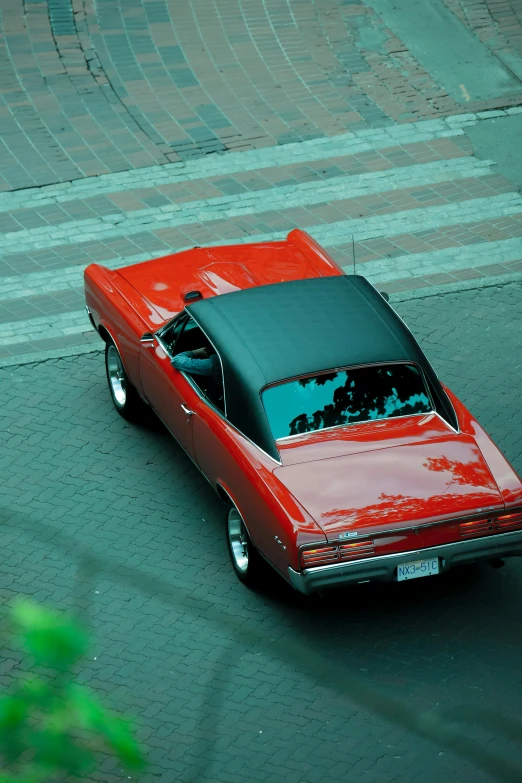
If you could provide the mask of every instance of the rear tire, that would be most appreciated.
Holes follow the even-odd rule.
[[[265,564],[261,556],[253,545],[241,515],[234,505],[230,505],[227,512],[226,529],[226,536],[228,549],[233,568],[240,581],[252,589],[259,586],[261,576],[265,570]]]
[[[143,410],[143,403],[137,391],[130,381],[125,370],[120,354],[113,341],[109,340],[106,344],[105,351],[105,363],[107,378],[109,389],[114,406],[120,415],[128,420],[135,420]]]

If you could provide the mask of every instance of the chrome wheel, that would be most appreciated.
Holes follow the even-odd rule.
[[[114,345],[109,345],[107,352],[107,372],[112,394],[114,399],[118,406],[124,407],[127,399],[126,376],[122,362],[118,352]]]
[[[249,562],[249,540],[247,531],[243,521],[239,513],[235,507],[231,507],[228,515],[227,530],[231,554],[236,570],[243,575],[247,573]]]

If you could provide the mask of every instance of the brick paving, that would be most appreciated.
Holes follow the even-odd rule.
[[[358,270],[377,286],[385,283],[389,292],[520,272],[522,257],[522,198],[509,180],[495,173],[493,162],[476,160],[465,130],[481,120],[471,113],[442,120],[427,121],[290,144],[277,148],[277,166],[270,148],[219,156],[207,167],[198,160],[2,194],[0,202],[0,300],[0,359],[73,345],[75,334],[79,348],[97,339],[84,316],[82,288],[82,269],[93,260],[115,268],[197,244],[221,244],[279,239],[296,226],[304,228],[326,247],[347,271],[353,271],[353,237]]]
[[[305,1],[290,5],[281,2],[253,3],[223,0],[211,5],[205,0],[136,2],[80,0],[1,0],[0,5],[0,116],[3,148],[0,158],[0,189],[21,188],[221,153],[279,145],[356,129],[458,113],[460,109],[420,66],[374,11],[359,2],[339,3],[335,0]]]
[[[478,708],[489,707],[509,719],[520,718],[522,565],[512,560],[500,571],[484,566],[417,582],[383,587],[363,585],[334,594],[328,601],[302,599],[276,581],[259,595],[246,590],[234,577],[225,549],[222,507],[202,477],[157,422],[130,427],[112,409],[104,377],[102,353],[0,369],[0,403],[4,416],[4,438],[0,455],[3,562],[0,594],[4,602],[20,592],[54,605],[87,609],[95,640],[81,677],[108,701],[138,717],[140,736],[149,749],[149,770],[139,778],[143,783],[181,781],[282,781],[336,783],[342,780],[374,783],[397,781],[484,783],[494,780],[461,756],[417,736],[370,705],[363,684],[415,711],[456,709],[462,704],[469,710],[459,724],[486,748],[509,760],[521,761],[512,731],[506,741],[499,732],[472,727]],[[510,327],[522,319],[520,284],[398,301],[395,306],[420,341],[439,374],[480,419],[518,471],[522,471],[520,388],[522,380],[522,331]],[[4,649],[0,679],[3,687],[23,673],[18,654]],[[111,759],[105,759],[99,781],[127,779]],[[92,561],[77,585],[79,559],[89,552]]]
[[[446,4],[455,14],[494,54],[520,77],[522,76],[522,68],[519,61],[522,56],[522,6],[518,0],[473,0],[466,2],[459,0],[443,0]]]
[[[82,272],[93,260],[117,268],[189,246],[276,239],[297,225],[307,229],[351,273],[353,235],[358,272],[392,294],[394,305],[420,339],[442,377],[476,413],[520,472],[522,468],[520,437],[522,228],[522,195],[490,162],[476,159],[466,130],[485,119],[522,113],[522,95],[460,106],[446,94],[373,10],[358,0],[183,0],[0,0],[0,404],[3,414],[0,515],[4,555],[0,593],[4,600],[20,592],[54,604],[88,608],[97,641],[83,677],[121,708],[137,715],[152,763],[143,782],[264,780],[333,783],[340,780],[486,783],[490,778],[466,759],[409,732],[360,690],[361,682],[415,710],[489,706],[510,718],[519,716],[521,565],[512,561],[500,572],[486,567],[409,585],[342,591],[328,603],[301,599],[276,582],[260,595],[245,591],[230,571],[223,540],[221,507],[199,474],[156,422],[130,428],[110,408],[100,344],[83,311]],[[522,63],[516,0],[444,0],[454,13],[515,73]],[[473,728],[481,743],[508,759],[514,757],[513,743]],[[3,655],[0,677],[3,686],[20,673],[17,653]],[[74,582],[83,546],[95,557],[83,587]],[[106,759],[100,780],[122,780],[122,772]],[[433,296],[433,287],[454,283],[470,290]],[[29,364],[46,352],[67,357]]]

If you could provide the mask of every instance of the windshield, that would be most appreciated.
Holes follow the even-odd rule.
[[[274,439],[279,439],[294,435],[357,422],[430,412],[432,408],[424,381],[417,367],[411,364],[388,364],[328,372],[281,383],[267,388],[261,394]]]

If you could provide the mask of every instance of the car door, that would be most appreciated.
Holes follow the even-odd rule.
[[[193,431],[193,420],[200,398],[195,389],[183,374],[172,367],[169,354],[186,324],[187,318],[183,315],[166,330],[162,330],[151,341],[140,343],[140,378],[144,396],[162,421],[190,457],[194,460]]]

